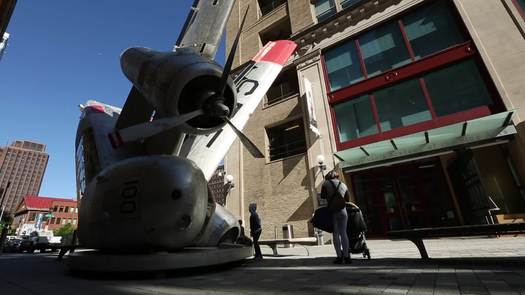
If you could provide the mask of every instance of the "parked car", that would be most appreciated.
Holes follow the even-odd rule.
[[[20,245],[22,241],[22,239],[16,238],[12,239],[10,239],[5,242],[3,251],[7,253],[10,252],[20,252]]]

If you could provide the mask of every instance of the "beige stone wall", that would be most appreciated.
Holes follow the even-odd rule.
[[[525,83],[523,83],[525,76],[525,45],[524,38],[503,4],[499,1],[455,0],[455,3],[490,73],[508,110],[520,108],[514,122],[518,123],[525,120]]]
[[[226,36],[226,46],[227,52],[229,52],[247,7],[249,6],[247,17],[241,34],[241,38],[236,55],[235,61],[233,65],[234,68],[250,60],[258,51],[262,46],[259,33],[267,29],[274,23],[287,18],[288,16],[288,11],[286,3],[280,6],[271,12],[263,16],[261,14],[260,9],[256,0],[238,0],[233,8],[232,13],[228,22]]]
[[[505,105],[508,110],[517,109],[517,113],[514,117],[514,122],[517,126],[518,134],[515,140],[510,142],[509,149],[511,157],[518,171],[521,181],[525,183],[525,83],[525,47],[525,42],[523,34],[525,23],[510,0],[504,3],[497,1],[455,0],[456,5],[472,37]]]
[[[306,156],[302,154],[275,161],[269,161],[269,158],[263,159],[254,159],[236,139],[225,159],[225,172],[234,176],[235,187],[227,197],[226,208],[236,215],[244,220],[245,226],[249,229],[249,219],[248,204],[255,201],[258,205],[258,209],[262,222],[263,229],[262,239],[282,237],[282,224],[290,224],[294,225],[294,233],[296,237],[304,237],[314,234],[306,222],[311,218],[314,203],[309,192],[308,168]],[[236,32],[246,5],[250,3],[250,12],[241,36],[241,40],[235,62],[234,67],[243,64],[253,57],[262,46],[260,38],[260,33],[270,29],[271,25],[277,22],[286,21],[289,16],[287,3],[262,17],[256,0],[238,0],[228,24],[227,35],[227,48],[231,47]],[[301,101],[298,94],[284,100],[274,105],[266,106],[263,100],[251,117],[244,129],[245,134],[262,150],[268,155],[268,141],[265,129],[288,121],[302,118],[303,113]],[[308,0],[292,1],[297,8],[302,6],[309,8]],[[290,22],[296,23],[290,15]]]
[[[316,21],[313,9],[313,5],[311,5],[309,0],[288,0],[288,8],[290,12],[290,19],[292,28],[292,32],[295,33],[301,31],[306,28],[316,23]]]

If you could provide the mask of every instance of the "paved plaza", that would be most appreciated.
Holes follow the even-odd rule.
[[[236,264],[204,269],[195,269],[187,271],[108,275],[75,274],[65,271],[63,263],[58,261],[55,254],[5,254],[0,256],[0,294],[184,294],[525,294],[525,237],[499,238],[463,238],[432,240],[426,241],[428,253],[432,259],[428,261],[419,260],[419,252],[410,241],[368,240],[373,260],[368,260],[356,255],[351,265],[332,265],[332,249],[330,245],[306,247],[279,248],[279,257],[271,257],[271,248],[263,247],[264,261],[247,260]]]

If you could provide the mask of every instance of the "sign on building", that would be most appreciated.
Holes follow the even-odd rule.
[[[317,123],[315,112],[314,104],[314,100],[312,86],[311,82],[306,78],[304,78],[304,85],[306,101],[308,112],[308,121],[309,129],[319,138],[320,134]]]

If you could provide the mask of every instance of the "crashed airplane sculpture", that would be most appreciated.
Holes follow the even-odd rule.
[[[221,1],[195,1],[173,52],[160,52],[144,48],[129,48],[121,55],[121,66],[124,74],[132,82],[132,88],[122,110],[93,100],[81,106],[82,113],[76,137],[76,171],[80,204],[78,238],[83,247],[97,250],[70,254],[68,258],[71,268],[81,270],[142,270],[189,267],[222,263],[245,258],[252,255],[251,248],[234,244],[240,230],[236,217],[214,201],[208,188],[207,183],[237,136],[254,158],[264,156],[241,131],[284,65],[296,48],[296,43],[281,40],[270,42],[253,58],[233,80],[230,73],[246,12],[223,70],[213,59],[220,43],[220,39],[235,0]]]

